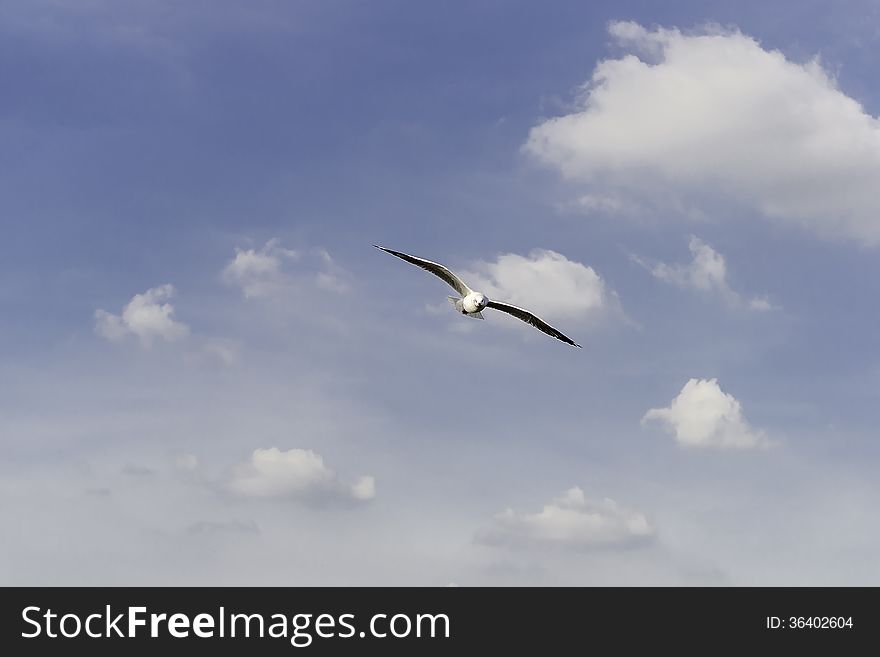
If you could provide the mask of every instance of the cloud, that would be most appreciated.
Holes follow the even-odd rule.
[[[90,487],[85,489],[86,495],[104,498],[112,496],[112,491],[106,487]]]
[[[352,485],[344,485],[332,470],[326,467],[322,457],[311,450],[297,449],[282,451],[274,447],[267,449],[256,449],[248,462],[239,465],[235,470],[228,486],[231,491],[243,497],[260,498],[289,498],[312,502],[343,501],[365,502],[374,498],[376,493],[374,477],[362,476]]]
[[[246,298],[268,297],[289,289],[298,282],[310,276],[313,285],[320,289],[338,293],[346,293],[350,288],[348,272],[337,264],[326,249],[320,248],[312,249],[304,253],[281,247],[279,238],[272,238],[260,249],[246,249],[236,248],[234,258],[227,264],[222,273],[222,278],[226,283],[240,288]],[[308,274],[295,278],[289,275],[284,268],[287,262],[301,261],[307,256],[305,264]]]
[[[484,293],[491,299],[495,299],[528,308],[546,319],[565,318],[580,318],[597,315],[616,300],[614,293],[608,291],[604,282],[593,268],[571,260],[553,250],[535,249],[526,256],[510,253],[501,255],[493,262],[479,261],[472,272],[462,272],[462,277],[471,287]]]
[[[182,471],[191,472],[195,470],[199,464],[198,457],[194,454],[186,452],[188,453],[181,453],[176,455],[174,459],[174,464],[175,468]]]
[[[680,287],[712,294],[721,298],[729,305],[735,307],[744,307],[757,311],[772,310],[773,306],[766,297],[757,297],[747,300],[731,288],[727,279],[727,270],[725,258],[708,244],[695,236],[691,236],[688,247],[693,257],[688,265],[658,263],[652,266],[640,258],[633,256],[633,260],[648,270],[655,278]]]
[[[365,475],[358,478],[358,480],[350,487],[350,491],[353,498],[360,501],[367,501],[372,499],[376,496],[375,477]]]
[[[574,203],[572,208],[586,214],[600,213],[613,215],[618,214],[637,214],[641,212],[643,208],[632,200],[620,194],[612,194],[591,193],[580,196]]]
[[[279,238],[271,238],[260,250],[235,248],[235,256],[224,269],[222,276],[227,283],[240,287],[246,298],[268,296],[278,289],[283,283],[284,279],[282,269],[283,261],[299,259],[299,254],[295,251],[281,247]]]
[[[754,297],[748,301],[748,306],[751,310],[762,311],[772,310],[778,308],[771,303],[767,297]]]
[[[142,346],[146,348],[150,347],[154,339],[159,338],[169,341],[181,339],[189,333],[188,326],[173,319],[174,309],[173,305],[164,301],[173,296],[175,291],[172,285],[167,284],[147,290],[144,294],[136,294],[124,308],[121,315],[115,315],[101,309],[96,310],[95,315],[96,322],[95,329],[98,334],[111,341],[120,341],[130,334],[137,336]]]
[[[203,346],[203,353],[210,358],[223,365],[230,366],[236,364],[239,359],[240,345],[235,341],[227,339],[212,338],[207,340]]]
[[[620,506],[613,500],[606,498],[598,502],[587,500],[581,487],[573,487],[534,514],[519,514],[509,508],[494,517],[494,525],[478,534],[477,539],[481,543],[514,547],[521,547],[533,545],[553,545],[574,548],[626,547],[650,541],[655,535],[654,529],[643,514]]]
[[[757,210],[770,219],[798,225],[826,237],[844,237],[870,245],[880,244],[880,196],[875,192],[880,181],[880,122],[840,90],[816,58],[805,65],[787,60],[781,52],[764,49],[755,39],[736,31],[711,28],[686,35],[676,29],[649,30],[632,23],[611,23],[609,33],[629,54],[598,62],[572,113],[544,121],[532,129],[523,149],[541,162],[559,170],[565,178],[587,184],[589,209],[624,208],[620,201],[605,202],[625,192],[637,199],[673,204],[682,199],[698,205],[711,198],[732,200]]]
[[[334,260],[326,249],[321,248],[314,250],[320,260],[323,269],[315,275],[315,281],[317,286],[322,289],[340,293],[346,293],[350,288],[348,272],[339,266]]]
[[[740,402],[733,396],[722,391],[715,378],[709,379],[690,379],[668,408],[650,409],[642,419],[643,425],[653,420],[661,422],[666,430],[674,435],[677,442],[684,447],[718,448],[723,449],[746,449],[766,446],[767,442],[763,431],[753,429],[743,416]]]
[[[252,520],[248,521],[229,520],[227,521],[200,521],[190,524],[186,529],[187,533],[194,535],[214,535],[227,534],[231,535],[252,534],[259,534],[260,530],[256,523]]]
[[[153,477],[157,474],[156,471],[151,468],[141,465],[128,463],[123,468],[123,474],[133,477],[138,478]]]

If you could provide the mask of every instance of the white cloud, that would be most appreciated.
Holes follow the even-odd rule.
[[[682,447],[692,447],[732,449],[746,449],[766,446],[767,442],[763,431],[753,429],[743,415],[740,402],[733,396],[722,391],[715,378],[709,379],[690,379],[668,408],[650,409],[641,420],[643,424],[653,420],[660,421]]]
[[[144,347],[149,347],[156,338],[172,341],[185,337],[189,331],[188,326],[173,319],[174,306],[166,301],[174,295],[175,291],[172,285],[166,284],[146,291],[142,294],[136,294],[124,308],[121,315],[115,315],[101,309],[96,310],[95,315],[96,322],[95,329],[98,334],[111,341],[120,341],[130,334],[137,336]]]
[[[489,298],[525,307],[546,319],[561,318],[576,318],[596,315],[614,300],[614,293],[608,291],[604,282],[593,269],[551,250],[535,249],[527,256],[510,253],[501,255],[493,262],[477,262],[475,272],[462,272],[462,278],[473,288],[485,293]]]
[[[616,214],[638,214],[642,209],[638,204],[620,194],[609,194],[591,193],[582,195],[575,201],[574,206],[575,209],[586,214],[599,213],[615,215]]]
[[[350,486],[343,484],[334,472],[325,465],[322,457],[311,450],[293,449],[282,451],[274,447],[267,449],[255,449],[249,461],[236,467],[228,486],[231,491],[245,497],[268,498],[291,498],[314,502],[333,501],[345,501],[364,502],[373,499],[376,493],[374,477],[363,476]]]
[[[690,237],[689,246],[693,259],[689,265],[668,265],[661,263],[651,269],[651,273],[657,278],[680,286],[693,288],[704,291],[719,291],[723,293],[731,292],[727,280],[726,264],[723,256],[706,243],[696,237]]]
[[[205,341],[203,348],[204,354],[222,364],[228,366],[236,364],[239,360],[240,346],[237,342],[229,339],[212,338]]]
[[[191,472],[197,468],[199,464],[197,456],[191,453],[179,453],[174,459],[175,468],[182,471]]]
[[[773,305],[766,296],[762,297],[755,297],[749,300],[748,305],[750,309],[758,311],[764,311],[776,309],[776,306]]]
[[[284,260],[296,260],[300,255],[295,251],[281,247],[279,238],[271,238],[260,250],[235,248],[235,256],[227,265],[223,271],[223,278],[227,283],[239,286],[245,297],[259,297],[271,295],[283,282],[282,264]]]
[[[360,477],[350,488],[352,497],[357,500],[366,501],[373,499],[376,495],[375,478],[368,475]]]
[[[581,487],[573,487],[534,514],[519,514],[509,508],[495,516],[493,526],[478,534],[477,538],[481,543],[519,547],[540,544],[579,548],[629,546],[648,541],[654,537],[655,530],[643,514],[621,506],[613,500],[606,498],[598,502],[587,500]]]
[[[256,523],[252,520],[248,521],[230,520],[224,521],[200,521],[190,524],[186,529],[187,533],[193,535],[224,535],[259,534],[260,530]]]
[[[339,293],[347,292],[350,288],[347,272],[337,264],[326,249],[320,248],[315,251],[321,262],[322,266],[322,270],[317,273],[315,277],[315,282],[319,288]]]
[[[241,340],[205,336],[191,346],[197,347],[183,354],[184,362],[199,367],[232,367],[238,365],[241,360],[242,344]]]
[[[304,254],[281,246],[279,238],[272,238],[260,249],[235,249],[235,256],[224,268],[222,277],[225,282],[240,288],[246,298],[268,297],[290,289],[301,280],[311,276],[311,284],[320,289],[337,293],[346,293],[350,288],[348,272],[337,264],[326,249],[321,248],[311,249]],[[292,276],[284,269],[287,262],[302,261],[304,255],[308,257],[301,277]]]
[[[880,121],[864,111],[860,104],[842,92],[816,59],[803,65],[786,59],[780,52],[766,49],[749,36],[716,28],[687,35],[676,29],[647,30],[636,23],[613,23],[608,31],[630,54],[598,62],[573,113],[543,122],[532,129],[524,148],[540,161],[559,170],[568,179],[588,183],[589,198],[618,198],[624,191],[638,199],[653,199],[655,203],[687,199],[698,205],[708,198],[729,199],[756,209],[772,219],[800,225],[824,236],[852,238],[866,244],[880,244]],[[601,209],[617,209],[621,204],[597,201]]]
[[[708,244],[695,236],[691,236],[688,247],[693,257],[691,262],[686,265],[658,263],[652,266],[636,256],[633,260],[647,269],[657,279],[684,288],[693,289],[718,296],[731,306],[744,307],[757,311],[770,310],[774,307],[766,297],[758,297],[746,300],[730,287],[727,276],[727,268],[724,256],[715,250]]]

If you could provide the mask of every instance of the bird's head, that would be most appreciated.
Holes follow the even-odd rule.
[[[479,309],[482,309],[486,307],[489,301],[487,297],[481,293],[477,293],[474,298],[475,301]]]

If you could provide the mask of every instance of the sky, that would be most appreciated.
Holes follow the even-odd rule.
[[[0,305],[0,582],[7,585],[98,584],[510,586],[523,585],[879,585],[880,541],[877,424],[880,381],[877,286],[880,275],[880,94],[877,90],[880,2],[693,2],[226,2],[4,0],[0,5]],[[584,346],[577,350],[489,309],[483,322],[455,315],[443,281],[373,248],[372,243],[442,262],[491,298],[527,307]]]

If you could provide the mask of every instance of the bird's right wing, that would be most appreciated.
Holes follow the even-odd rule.
[[[385,248],[377,245],[372,245],[376,248],[404,260],[425,270],[437,276],[446,282],[462,296],[469,294],[472,290],[460,279],[456,275],[443,265],[427,260],[396,251]]]
[[[490,300],[487,307],[501,311],[511,315],[527,323],[548,335],[576,347],[580,348],[581,346],[527,310],[508,304]]]

